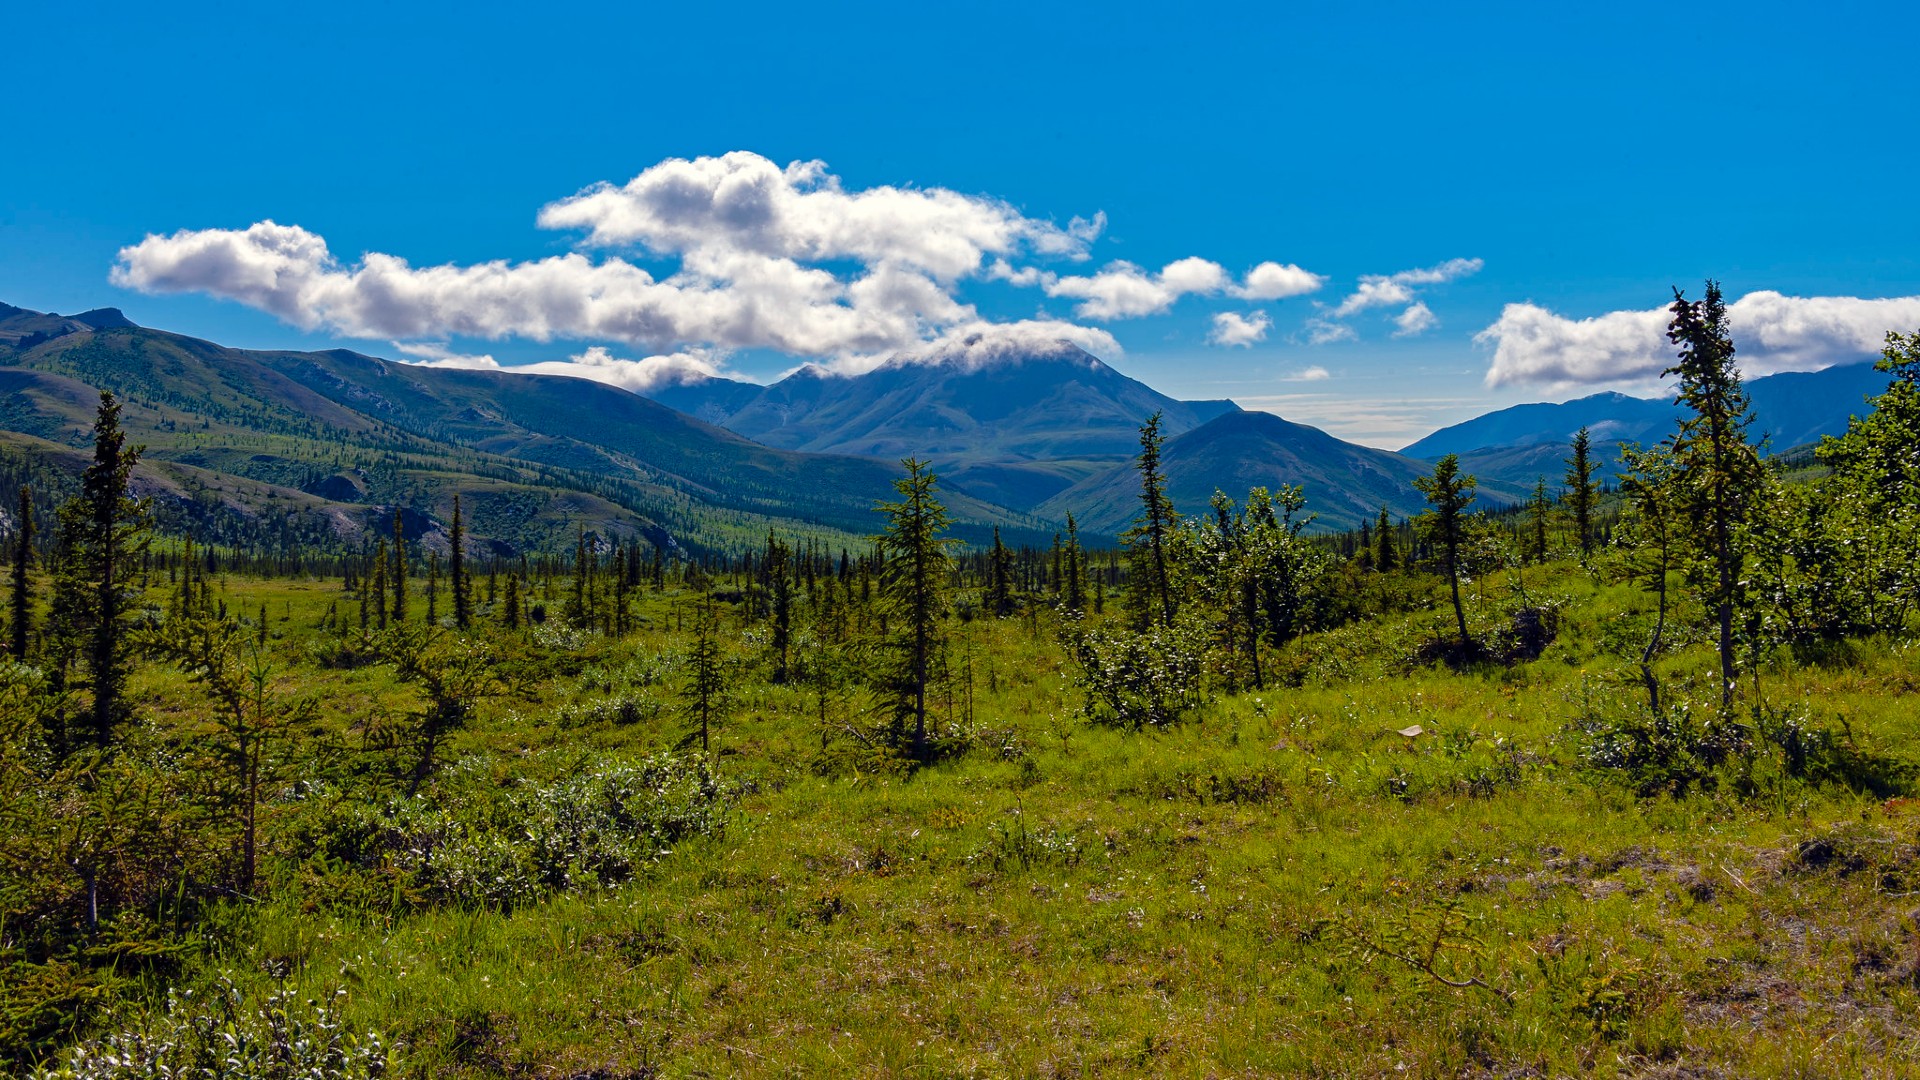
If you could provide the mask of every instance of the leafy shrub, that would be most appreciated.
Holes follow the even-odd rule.
[[[1006,820],[988,823],[988,840],[968,857],[968,863],[988,865],[997,872],[1013,866],[1025,870],[1044,865],[1076,865],[1082,857],[1082,843],[1077,833],[1059,831],[1051,826],[1035,829],[1027,828],[1023,811],[1015,809]]]
[[[1637,702],[1607,704],[1583,717],[1580,724],[1585,736],[1584,757],[1590,766],[1624,773],[1642,797],[1666,793],[1679,796],[1695,789],[1712,789],[1717,783],[1716,771],[1730,756],[1748,754],[1752,748],[1749,729],[1721,715],[1717,708],[1680,700],[1653,712]]]
[[[1857,742],[1850,727],[1843,719],[1838,729],[1820,724],[1803,711],[1755,706],[1754,727],[1763,746],[1777,755],[1786,777],[1811,783],[1839,785],[1884,799],[1911,791],[1915,770],[1911,763],[1873,752]]]
[[[301,998],[295,989],[283,988],[252,1004],[232,981],[224,977],[207,993],[198,997],[190,991],[170,992],[164,1013],[129,1019],[129,1026],[72,1049],[61,1066],[33,1073],[34,1080],[160,1080],[216,1077],[225,1080],[369,1080],[388,1075],[390,1052],[377,1033],[349,1031],[339,1013],[344,990],[318,1000]]]
[[[1286,798],[1286,788],[1282,774],[1272,765],[1202,768],[1184,767],[1152,778],[1143,785],[1143,793],[1153,797],[1206,804],[1258,805]]]
[[[669,705],[654,694],[644,692],[624,694],[563,705],[556,715],[556,722],[560,728],[574,728],[603,725],[622,726],[655,721],[667,711]]]
[[[631,765],[610,763],[554,783],[519,787],[496,805],[462,801],[443,806],[424,799],[400,799],[381,806],[339,804],[305,828],[296,849],[303,858],[389,873],[396,877],[396,891],[438,904],[504,909],[536,902],[559,892],[619,883],[672,851],[672,845],[690,837],[721,834],[735,790],[721,783],[703,759],[662,754]]]
[[[1138,634],[1125,631],[1091,630],[1072,624],[1066,632],[1067,644],[1078,669],[1073,684],[1086,695],[1082,714],[1095,723],[1131,728],[1171,725],[1200,703],[1201,677],[1205,666],[1205,631],[1191,626],[1156,627]]]

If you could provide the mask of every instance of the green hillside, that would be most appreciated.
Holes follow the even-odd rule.
[[[580,527],[701,551],[755,543],[772,526],[858,544],[870,528],[873,503],[891,496],[898,465],[884,460],[782,451],[763,446],[624,391],[581,379],[416,367],[347,352],[254,352],[130,325],[98,330],[74,320],[24,313],[10,319],[38,328],[12,344],[0,337],[0,428],[59,444],[80,445],[101,389],[125,401],[125,423],[155,469],[178,465],[315,496],[296,512],[326,519],[295,530],[309,537],[345,521],[364,521],[376,506],[403,504],[444,517],[456,492],[473,506],[480,535],[515,548],[563,543]],[[1046,524],[958,494],[950,502],[962,539],[981,541],[994,525],[1031,542],[1052,534]],[[245,499],[235,487],[233,514],[246,516]]]

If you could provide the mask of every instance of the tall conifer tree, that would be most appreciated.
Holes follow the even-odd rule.
[[[1430,509],[1421,515],[1421,523],[1427,536],[1442,547],[1461,646],[1463,653],[1472,649],[1459,588],[1460,549],[1465,536],[1465,509],[1474,499],[1475,477],[1459,473],[1457,455],[1449,453],[1438,461],[1432,476],[1415,478],[1414,483],[1430,504]]]
[[[449,569],[456,627],[465,631],[470,626],[472,610],[469,576],[466,569],[464,551],[464,534],[461,501],[459,495],[454,495],[450,539],[450,564]]]
[[[10,650],[16,660],[25,661],[30,638],[31,620],[31,593],[30,572],[33,550],[34,522],[30,488],[24,484],[19,490],[13,548],[10,596]]]
[[[1667,337],[1679,348],[1679,361],[1662,374],[1680,377],[1675,403],[1689,409],[1671,443],[1672,454],[1695,528],[1695,545],[1705,566],[1707,582],[1704,598],[1717,623],[1723,707],[1731,704],[1737,677],[1733,623],[1735,607],[1743,600],[1743,557],[1738,537],[1765,485],[1765,467],[1745,435],[1752,418],[1749,401],[1734,363],[1734,350],[1719,284],[1709,279],[1703,299],[1689,302],[1676,287]]]
[[[1377,549],[1375,560],[1376,568],[1383,573],[1394,571],[1398,567],[1397,548],[1394,542],[1392,523],[1387,509],[1384,505],[1379,513],[1375,534]]]
[[[401,508],[396,504],[393,517],[393,544],[389,556],[390,581],[392,588],[392,618],[395,623],[405,623],[407,616],[407,592],[406,588],[407,566],[406,540],[404,535]]]
[[[1575,435],[1571,444],[1571,455],[1567,461],[1566,483],[1567,487],[1565,498],[1573,517],[1577,540],[1582,557],[1591,555],[1593,535],[1592,515],[1596,497],[1594,475],[1598,467],[1591,454],[1591,438],[1588,428],[1582,427]]]
[[[882,504],[877,508],[888,516],[888,530],[877,539],[885,560],[881,570],[881,592],[887,611],[898,618],[895,644],[902,656],[902,670],[894,683],[896,720],[912,719],[912,750],[916,759],[926,759],[926,691],[940,643],[945,588],[951,568],[950,541],[942,536],[949,523],[947,512],[935,494],[936,476],[919,460],[909,458],[902,461],[908,476],[894,481],[901,500]]]
[[[131,571],[146,542],[146,507],[129,495],[131,478],[140,450],[128,447],[119,422],[120,406],[111,393],[102,390],[94,427],[94,460],[83,475],[81,491],[60,510],[63,557],[59,587],[67,596],[60,606],[67,613],[66,630],[82,635],[93,698],[91,716],[95,744],[104,749],[127,712],[122,699],[129,666],[123,641],[139,590],[131,586]]]
[[[1128,591],[1127,607],[1137,628],[1143,629],[1150,625],[1171,626],[1176,611],[1169,571],[1168,548],[1169,535],[1177,523],[1177,515],[1168,497],[1160,458],[1165,439],[1160,430],[1161,413],[1154,413],[1139,431],[1141,452],[1136,465],[1141,481],[1142,511],[1126,535],[1131,582]]]

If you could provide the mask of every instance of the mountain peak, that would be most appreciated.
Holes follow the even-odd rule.
[[[96,330],[122,329],[137,328],[137,324],[125,316],[121,310],[113,307],[103,307],[94,309],[71,316],[73,320],[87,325]]]
[[[880,365],[884,370],[911,366],[929,366],[955,368],[967,371],[1006,365],[1041,364],[1070,364],[1090,369],[1105,367],[1103,362],[1074,342],[1064,339],[1050,339],[981,332],[941,340],[924,347],[895,354]]]

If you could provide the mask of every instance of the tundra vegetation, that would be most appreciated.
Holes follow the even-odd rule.
[[[1121,550],[1086,550],[1072,525],[1050,550],[949,544],[937,476],[911,460],[867,547],[835,551],[799,535],[696,561],[579,532],[563,550],[526,556],[422,548],[398,526],[360,551],[265,554],[156,533],[124,482],[134,457],[103,394],[92,462],[53,521],[10,491],[8,656],[0,665],[0,1061],[15,1074],[51,1077],[641,1077],[657,1075],[1910,1075],[1920,1071],[1920,804],[1915,801],[1920,675],[1920,336],[1889,336],[1879,408],[1810,458],[1748,454],[1730,339],[1713,290],[1673,308],[1686,426],[1610,469],[1570,444],[1567,494],[1508,509],[1474,505],[1472,479],[1444,460],[1425,484],[1429,515],[1315,536],[1298,489],[1220,494],[1209,515],[1181,520],[1165,500],[1156,423],[1142,429],[1142,514]]]

